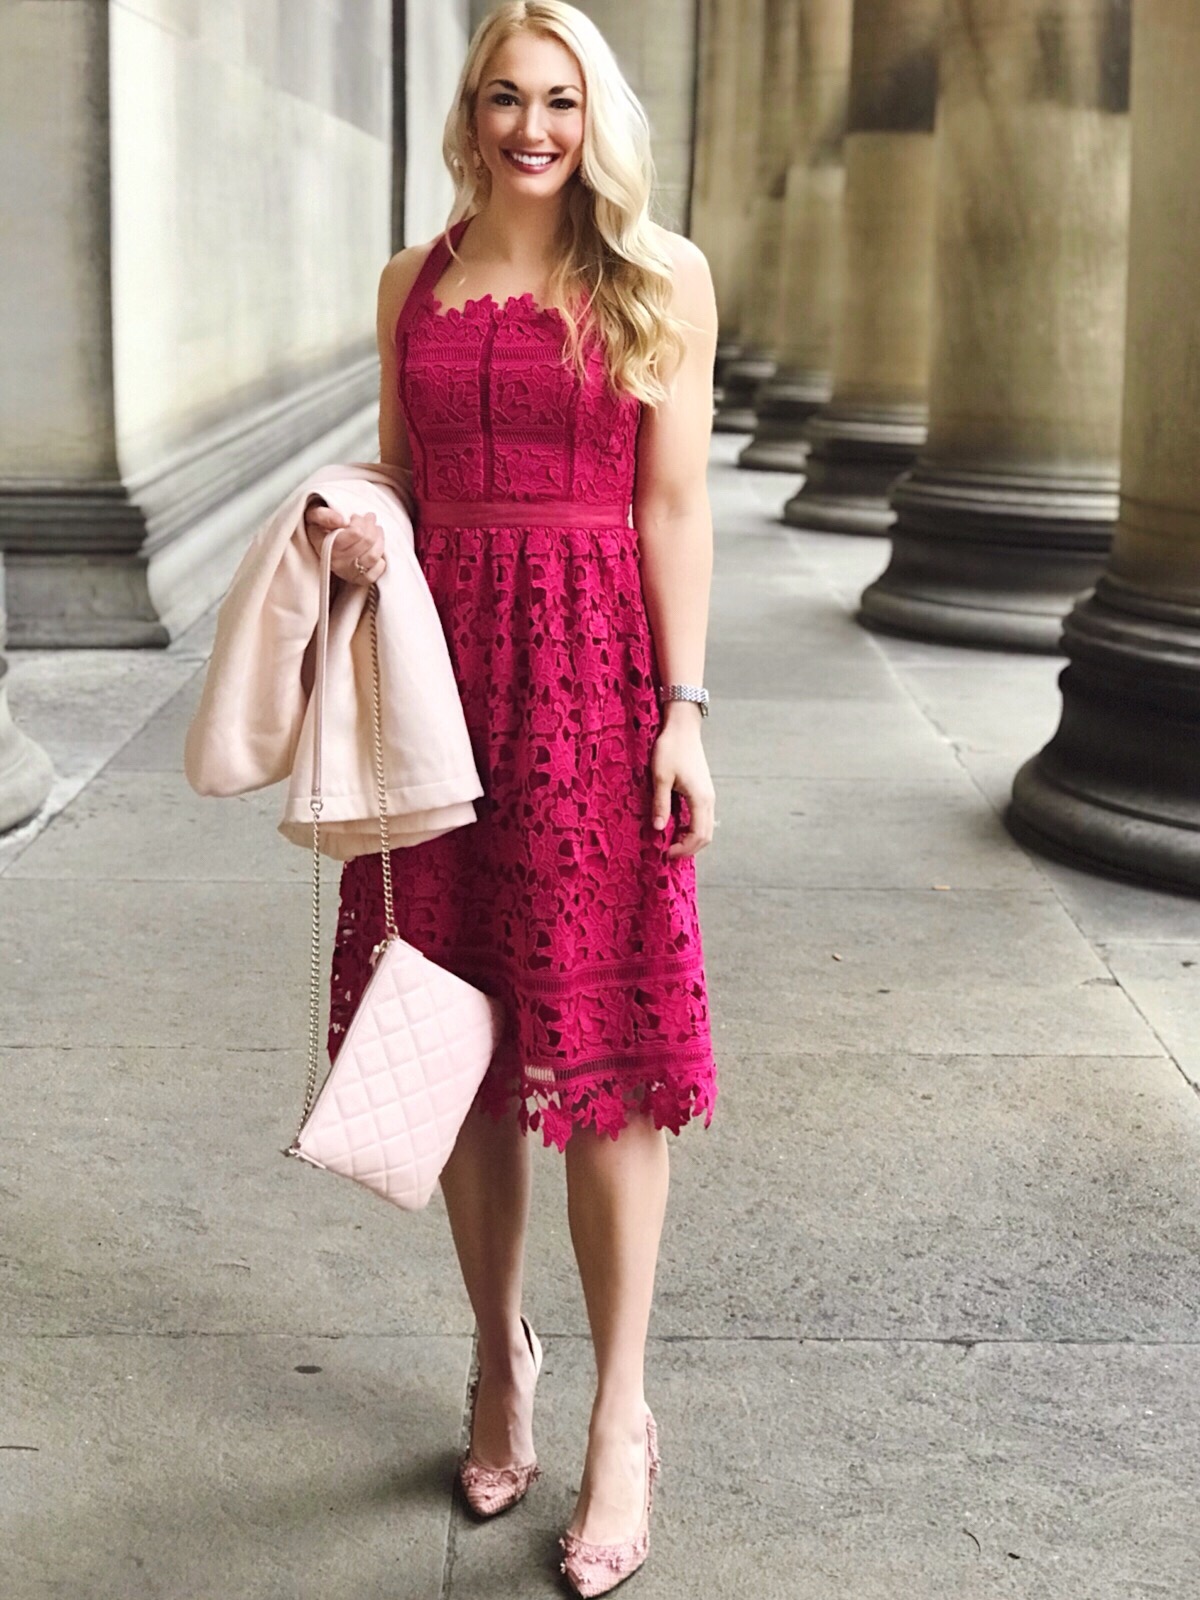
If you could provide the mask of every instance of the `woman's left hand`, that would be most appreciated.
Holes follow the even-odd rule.
[[[653,820],[656,829],[664,828],[671,811],[671,793],[676,789],[687,799],[689,814],[689,827],[673,841],[666,852],[669,858],[695,854],[711,842],[714,830],[715,792],[701,740],[698,708],[694,703],[678,702],[680,709],[665,715],[652,751],[651,770],[653,781]],[[681,712],[695,720],[690,724],[682,720]]]

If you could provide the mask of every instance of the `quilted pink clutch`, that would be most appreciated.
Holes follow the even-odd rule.
[[[369,608],[375,678],[373,701],[385,919],[384,937],[372,954],[373,971],[319,1094],[315,1090],[320,1038],[320,876],[321,744],[332,548],[340,529],[323,539],[315,691],[313,778],[313,921],[310,974],[308,1083],[300,1128],[284,1154],[350,1178],[401,1208],[415,1210],[427,1205],[491,1059],[503,1026],[501,1002],[433,962],[401,938],[395,926],[381,736],[377,640],[377,589],[371,586]]]

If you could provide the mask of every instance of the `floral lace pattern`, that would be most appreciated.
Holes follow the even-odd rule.
[[[607,383],[602,351],[594,340],[588,345],[585,383],[558,358],[563,324],[557,309],[536,307],[529,293],[499,305],[490,295],[444,311],[430,295],[417,307],[403,339],[401,388],[414,465],[414,484],[419,498],[428,501],[569,499],[595,504],[630,503],[641,405],[634,397],[615,394]]]
[[[710,1120],[717,1095],[692,856],[668,859],[667,848],[687,819],[686,801],[678,794],[665,831],[651,824],[651,753],[660,722],[653,648],[640,582],[637,533],[631,526],[539,526],[536,501],[629,505],[640,403],[609,390],[598,350],[591,350],[585,384],[561,361],[561,319],[526,295],[441,311],[426,292],[401,322],[400,391],[412,447],[417,501],[515,501],[512,527],[416,525],[416,550],[443,625],[483,790],[474,823],[391,853],[398,928],[422,952],[505,1002],[506,1028],[479,1093],[478,1105],[499,1118],[515,1104],[520,1124],[561,1149],[579,1125],[616,1137],[635,1105],[676,1133],[695,1115]],[[368,955],[383,929],[381,862],[371,853],[344,864],[333,965],[329,1049],[332,1058],[371,972]]]

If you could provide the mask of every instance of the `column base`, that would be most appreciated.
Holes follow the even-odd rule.
[[[1118,507],[1117,478],[1022,475],[984,470],[949,470],[921,461],[895,485],[891,499],[897,517],[891,532],[893,549],[889,566],[863,593],[858,618],[866,627],[914,638],[1036,653],[1060,651],[1063,617],[1077,598],[1097,580],[1107,556]]]
[[[7,683],[8,663],[0,656],[0,834],[18,826],[37,814],[49,794],[54,778],[54,768],[43,748],[21,731],[12,720],[7,701]]]
[[[889,496],[896,479],[911,466],[925,440],[927,412],[923,406],[851,407],[832,404],[812,415],[804,429],[810,444],[805,483],[784,507],[783,521],[796,528],[883,537],[892,527],[894,515]]]
[[[723,392],[728,368],[743,355],[744,345],[739,339],[719,339],[716,349],[714,365],[714,389]]]
[[[1065,619],[1063,637],[1070,661],[1061,675],[1062,711],[1059,728],[1049,743],[1017,771],[1006,821],[1013,836],[1029,847],[1086,870],[1191,895],[1200,895],[1200,609],[1154,600],[1105,573]]]
[[[777,364],[774,357],[766,351],[745,348],[737,359],[728,364],[722,374],[722,402],[714,419],[714,432],[753,432],[757,422],[756,404],[759,391],[777,372]]]
[[[754,437],[740,452],[737,464],[742,468],[773,471],[804,472],[810,444],[803,430],[808,419],[829,400],[831,378],[825,373],[781,368],[761,389],[757,402],[757,422]]]

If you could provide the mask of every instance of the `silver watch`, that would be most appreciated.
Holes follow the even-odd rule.
[[[660,704],[672,700],[685,700],[698,703],[703,717],[709,715],[709,694],[705,687],[680,684],[671,684],[658,686],[657,695]]]

